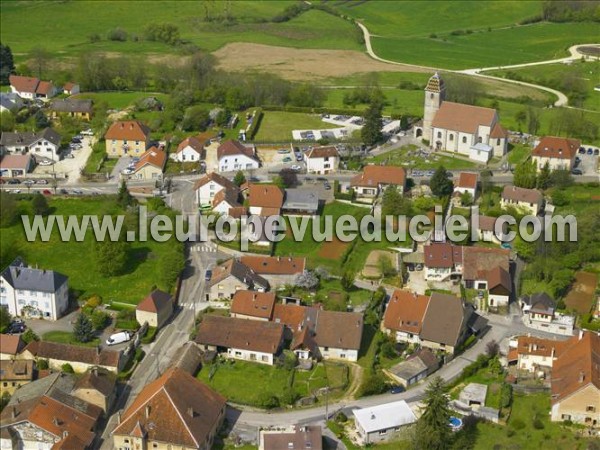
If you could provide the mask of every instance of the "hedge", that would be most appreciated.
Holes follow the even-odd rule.
[[[253,116],[253,120],[251,125],[247,131],[246,134],[246,139],[248,140],[252,140],[256,134],[258,130],[263,116],[263,112],[262,108],[259,107],[254,109]]]

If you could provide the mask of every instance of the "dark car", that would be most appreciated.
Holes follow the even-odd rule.
[[[579,149],[579,153],[581,154],[585,154],[586,150],[584,147],[580,147]]]
[[[572,169],[571,173],[574,175],[583,175],[583,171],[582,170],[578,168],[573,168],[575,169]]]
[[[600,155],[600,151],[599,149],[595,149],[594,151],[594,155],[596,156]]]
[[[22,333],[27,329],[26,325],[22,322],[12,322],[9,326],[7,332],[9,334],[18,334]]]
[[[324,184],[324,189],[326,190],[330,190],[331,188],[331,186],[329,182],[327,181],[325,181]]]
[[[42,192],[43,195],[48,196],[52,195],[52,192],[48,189],[44,189]]]
[[[210,270],[206,270],[205,275],[205,281],[210,281],[210,280],[212,276],[212,270],[208,269]]]
[[[72,143],[77,144],[81,144],[81,139],[77,137],[73,137],[71,141]]]
[[[589,155],[593,155],[594,152],[592,148],[588,148],[587,153]]]
[[[20,180],[16,179],[12,179],[8,180],[7,184],[16,185],[16,184],[20,184]]]
[[[392,394],[396,394],[401,393],[405,391],[404,387],[399,385],[395,385],[390,388],[390,393]]]

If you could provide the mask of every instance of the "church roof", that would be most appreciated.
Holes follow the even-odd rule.
[[[496,110],[488,108],[469,105],[444,101],[436,114],[432,124],[433,128],[437,128],[473,134],[477,132],[479,126],[485,126],[492,127],[496,116]]]
[[[444,82],[437,72],[429,79],[429,80],[425,89],[426,91],[439,93],[444,87]]]

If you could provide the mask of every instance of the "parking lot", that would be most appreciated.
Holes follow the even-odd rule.
[[[115,180],[119,180],[122,172],[124,170],[133,162],[133,157],[125,155],[121,157],[120,157],[116,164],[111,173],[111,179]]]
[[[69,149],[65,150],[61,153],[62,159],[52,165],[38,165],[34,170],[33,174],[38,176],[47,174],[50,179],[55,173],[57,177],[66,177],[67,183],[72,184],[76,183],[79,179],[81,171],[85,166],[90,155],[95,141],[93,137],[84,136],[81,141],[82,149],[74,150]],[[72,159],[69,155],[73,155]]]
[[[598,151],[599,154],[600,151],[597,147],[585,146],[585,153],[581,153],[581,148],[578,153],[575,166],[576,169],[580,169],[583,173],[583,175],[592,175],[597,174],[598,164],[598,160],[599,156],[594,152]],[[590,155],[590,149],[593,150]]]

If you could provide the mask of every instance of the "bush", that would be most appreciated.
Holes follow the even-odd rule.
[[[522,430],[526,426],[523,420],[517,418],[511,421],[510,420],[510,425],[516,430]]]
[[[265,409],[272,409],[280,406],[280,402],[278,397],[274,395],[270,394],[266,392],[263,392],[259,397],[257,403],[259,406]]]
[[[512,401],[512,387],[511,385],[507,383],[503,383],[501,389],[501,395],[500,404],[501,408],[505,408],[509,407]]]
[[[66,363],[61,366],[61,368],[62,372],[70,374],[74,374],[74,370],[70,363]]]
[[[283,393],[281,397],[281,403],[285,404],[286,405],[294,405],[296,402],[300,397],[300,395],[292,388],[286,388]]]
[[[388,388],[387,381],[386,377],[382,374],[378,372],[374,372],[366,376],[363,380],[359,388],[357,393],[357,397],[361,397],[380,394],[385,392]]]
[[[84,308],[89,308],[94,309],[101,305],[102,303],[102,298],[99,296],[94,294],[86,300],[85,305],[84,303]]]
[[[48,360],[44,359],[40,359],[36,361],[36,365],[38,370],[47,370],[49,369],[49,365]]]
[[[348,418],[344,413],[340,411],[335,416],[335,418],[334,418],[337,423],[343,423],[347,422]]]
[[[249,140],[253,139],[257,132],[264,114],[262,108],[255,108],[253,114],[253,120],[246,134],[246,138]]]
[[[535,417],[532,423],[534,428],[539,430],[544,429],[544,425],[543,423],[539,417]]]
[[[109,314],[103,311],[98,310],[94,310],[92,313],[90,318],[93,326],[94,330],[98,331],[102,330],[107,327],[110,322],[110,318]]]
[[[119,27],[110,30],[109,31],[107,35],[108,40],[114,41],[118,41],[123,42],[127,40],[128,35],[127,31]]]

